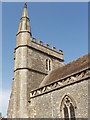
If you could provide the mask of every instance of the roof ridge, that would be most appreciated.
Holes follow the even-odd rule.
[[[59,79],[68,75],[72,74],[76,72],[78,72],[87,67],[90,66],[88,57],[90,57],[90,53],[89,53],[85,55],[84,55],[77,59],[67,64],[62,66],[63,67],[57,67],[59,68],[52,70],[54,71],[49,72],[51,73],[45,77],[41,83],[39,87],[43,86],[41,85],[46,85]]]

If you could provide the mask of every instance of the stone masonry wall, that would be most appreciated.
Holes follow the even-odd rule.
[[[28,87],[28,97],[29,99],[29,95],[30,91],[34,89],[39,87],[42,81],[49,72],[49,71],[46,70],[46,59],[49,59],[51,62],[51,70],[52,70],[63,65],[63,63],[56,59],[50,56],[48,56],[48,55],[41,52],[37,50],[32,48],[31,50],[31,48],[27,48],[28,53],[26,54],[28,54],[27,59],[27,68],[31,70],[28,71],[28,76],[27,74],[28,78],[28,85],[27,83]]]
[[[11,118],[28,118],[28,106],[29,94],[32,89],[38,88],[40,84],[44,78],[49,72],[50,68],[47,70],[46,69],[46,59],[47,59],[51,60],[47,63],[51,63],[50,65],[48,64],[49,67],[51,65],[51,69],[54,69],[63,65],[64,58],[63,57],[63,51],[61,50],[56,51],[56,48],[54,47],[51,49],[47,43],[47,45],[43,45],[41,41],[39,39],[38,43],[36,43],[36,39],[32,37],[31,31],[30,28],[30,22],[27,13],[26,5],[25,4],[22,16],[20,20],[20,23],[18,31],[16,35],[16,47],[14,50],[14,76],[12,88],[11,96],[9,104],[8,113],[8,117]]]
[[[60,111],[61,102],[64,96],[67,95],[71,95],[74,100],[76,104],[77,108],[75,110],[75,114],[77,118],[87,118],[88,116],[88,80],[84,80],[80,82],[78,82],[76,83],[53,91],[46,94],[40,95],[42,96],[35,97],[30,99],[29,110],[30,108],[29,112],[30,118],[60,118],[62,117],[62,113]],[[90,82],[90,79],[89,80]]]
[[[19,38],[17,35],[17,47],[15,48],[14,55],[14,63],[15,61],[14,70],[14,82],[15,84],[13,86],[14,91],[12,91],[11,95],[12,93],[10,104],[9,110],[15,111],[12,113],[13,112],[8,112],[11,113],[7,116],[9,117],[9,116],[13,118],[14,117],[18,118],[19,117],[28,117],[28,108],[29,94],[32,89],[38,88],[40,84],[44,78],[44,77],[50,72],[46,70],[46,59],[49,59],[51,62],[51,68],[52,70],[63,65],[62,61],[59,57],[59,53],[56,52],[56,55],[57,57],[50,55],[52,53],[54,53],[54,51],[51,50],[39,45],[39,44],[34,43],[29,39],[28,38],[28,34],[24,34],[25,35],[23,39],[22,35],[23,36],[23,32],[21,37],[19,34]],[[37,44],[38,47],[38,49],[35,48]],[[29,40],[29,46],[27,44]],[[33,45],[32,47],[32,43],[33,43]],[[47,51],[44,51],[45,49]],[[48,51],[49,51],[49,53],[47,53]],[[50,53],[50,50],[52,52]],[[12,102],[13,100],[14,102],[14,103]],[[10,105],[13,104],[12,106]],[[40,47],[40,51],[39,49]],[[44,48],[44,50],[42,49]],[[24,108],[25,106],[25,110]],[[35,44],[35,47],[34,45]]]
[[[46,74],[48,74],[48,71],[46,69],[46,59],[49,59],[51,62],[51,70],[56,69],[56,68],[61,66],[64,64],[58,59],[53,57],[48,55],[49,54],[45,54],[35,49],[29,49],[28,47],[28,58],[27,56],[28,62],[28,66],[27,67],[40,72]]]
[[[30,82],[26,84],[28,84],[28,86],[29,91],[38,87],[39,87],[40,84],[44,78],[49,72],[50,71],[46,70],[46,59],[50,60],[51,62],[51,70],[56,69],[58,67],[62,66],[63,64],[63,55],[61,51],[61,53],[57,52],[56,51],[44,46],[39,43],[33,42],[32,37],[31,37],[26,33],[22,33],[17,36],[17,42],[16,42],[17,44],[14,52],[14,56],[15,62],[14,71],[16,71],[22,69],[28,69],[29,72],[28,72],[27,76],[28,80],[26,81]],[[30,83],[31,85],[29,85]],[[30,89],[29,87],[30,86]]]

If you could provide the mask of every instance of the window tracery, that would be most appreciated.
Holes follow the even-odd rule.
[[[61,103],[61,107],[60,110],[62,114],[62,116],[64,119],[65,120],[76,120],[75,116],[75,112],[76,106],[75,102],[72,98],[67,95],[65,95]]]

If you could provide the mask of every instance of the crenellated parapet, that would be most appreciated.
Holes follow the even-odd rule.
[[[45,44],[45,47],[50,48],[50,45],[49,44]]]
[[[38,40],[38,44],[43,45],[43,42],[40,40]]]
[[[55,48],[53,45],[52,50],[56,51],[56,46]]]
[[[36,38],[33,37],[32,40],[34,42],[36,42]]]
[[[63,51],[59,49],[57,52],[55,45],[54,47],[53,45],[51,49],[50,46],[51,45],[44,43],[42,42],[44,41],[38,40],[38,42],[35,40],[37,39],[32,37],[32,42],[37,43],[35,44],[41,45],[41,46],[53,51],[58,53],[59,54],[63,55]]]
[[[83,80],[88,80],[86,79],[90,78],[90,68],[88,69],[87,67],[86,69],[82,69],[84,70],[78,72],[65,77],[60,79],[61,80],[58,80],[47,85],[37,89],[31,91],[30,94],[30,98],[33,98],[47,93],[53,91],[53,90],[62,88],[71,84],[73,84],[79,82]]]

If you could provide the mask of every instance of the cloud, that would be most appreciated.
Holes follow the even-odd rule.
[[[0,99],[1,97],[0,102],[0,112],[2,112],[2,116],[5,117],[7,117],[7,111],[10,97],[10,90],[9,89],[7,90],[2,90],[4,91],[0,90]]]

